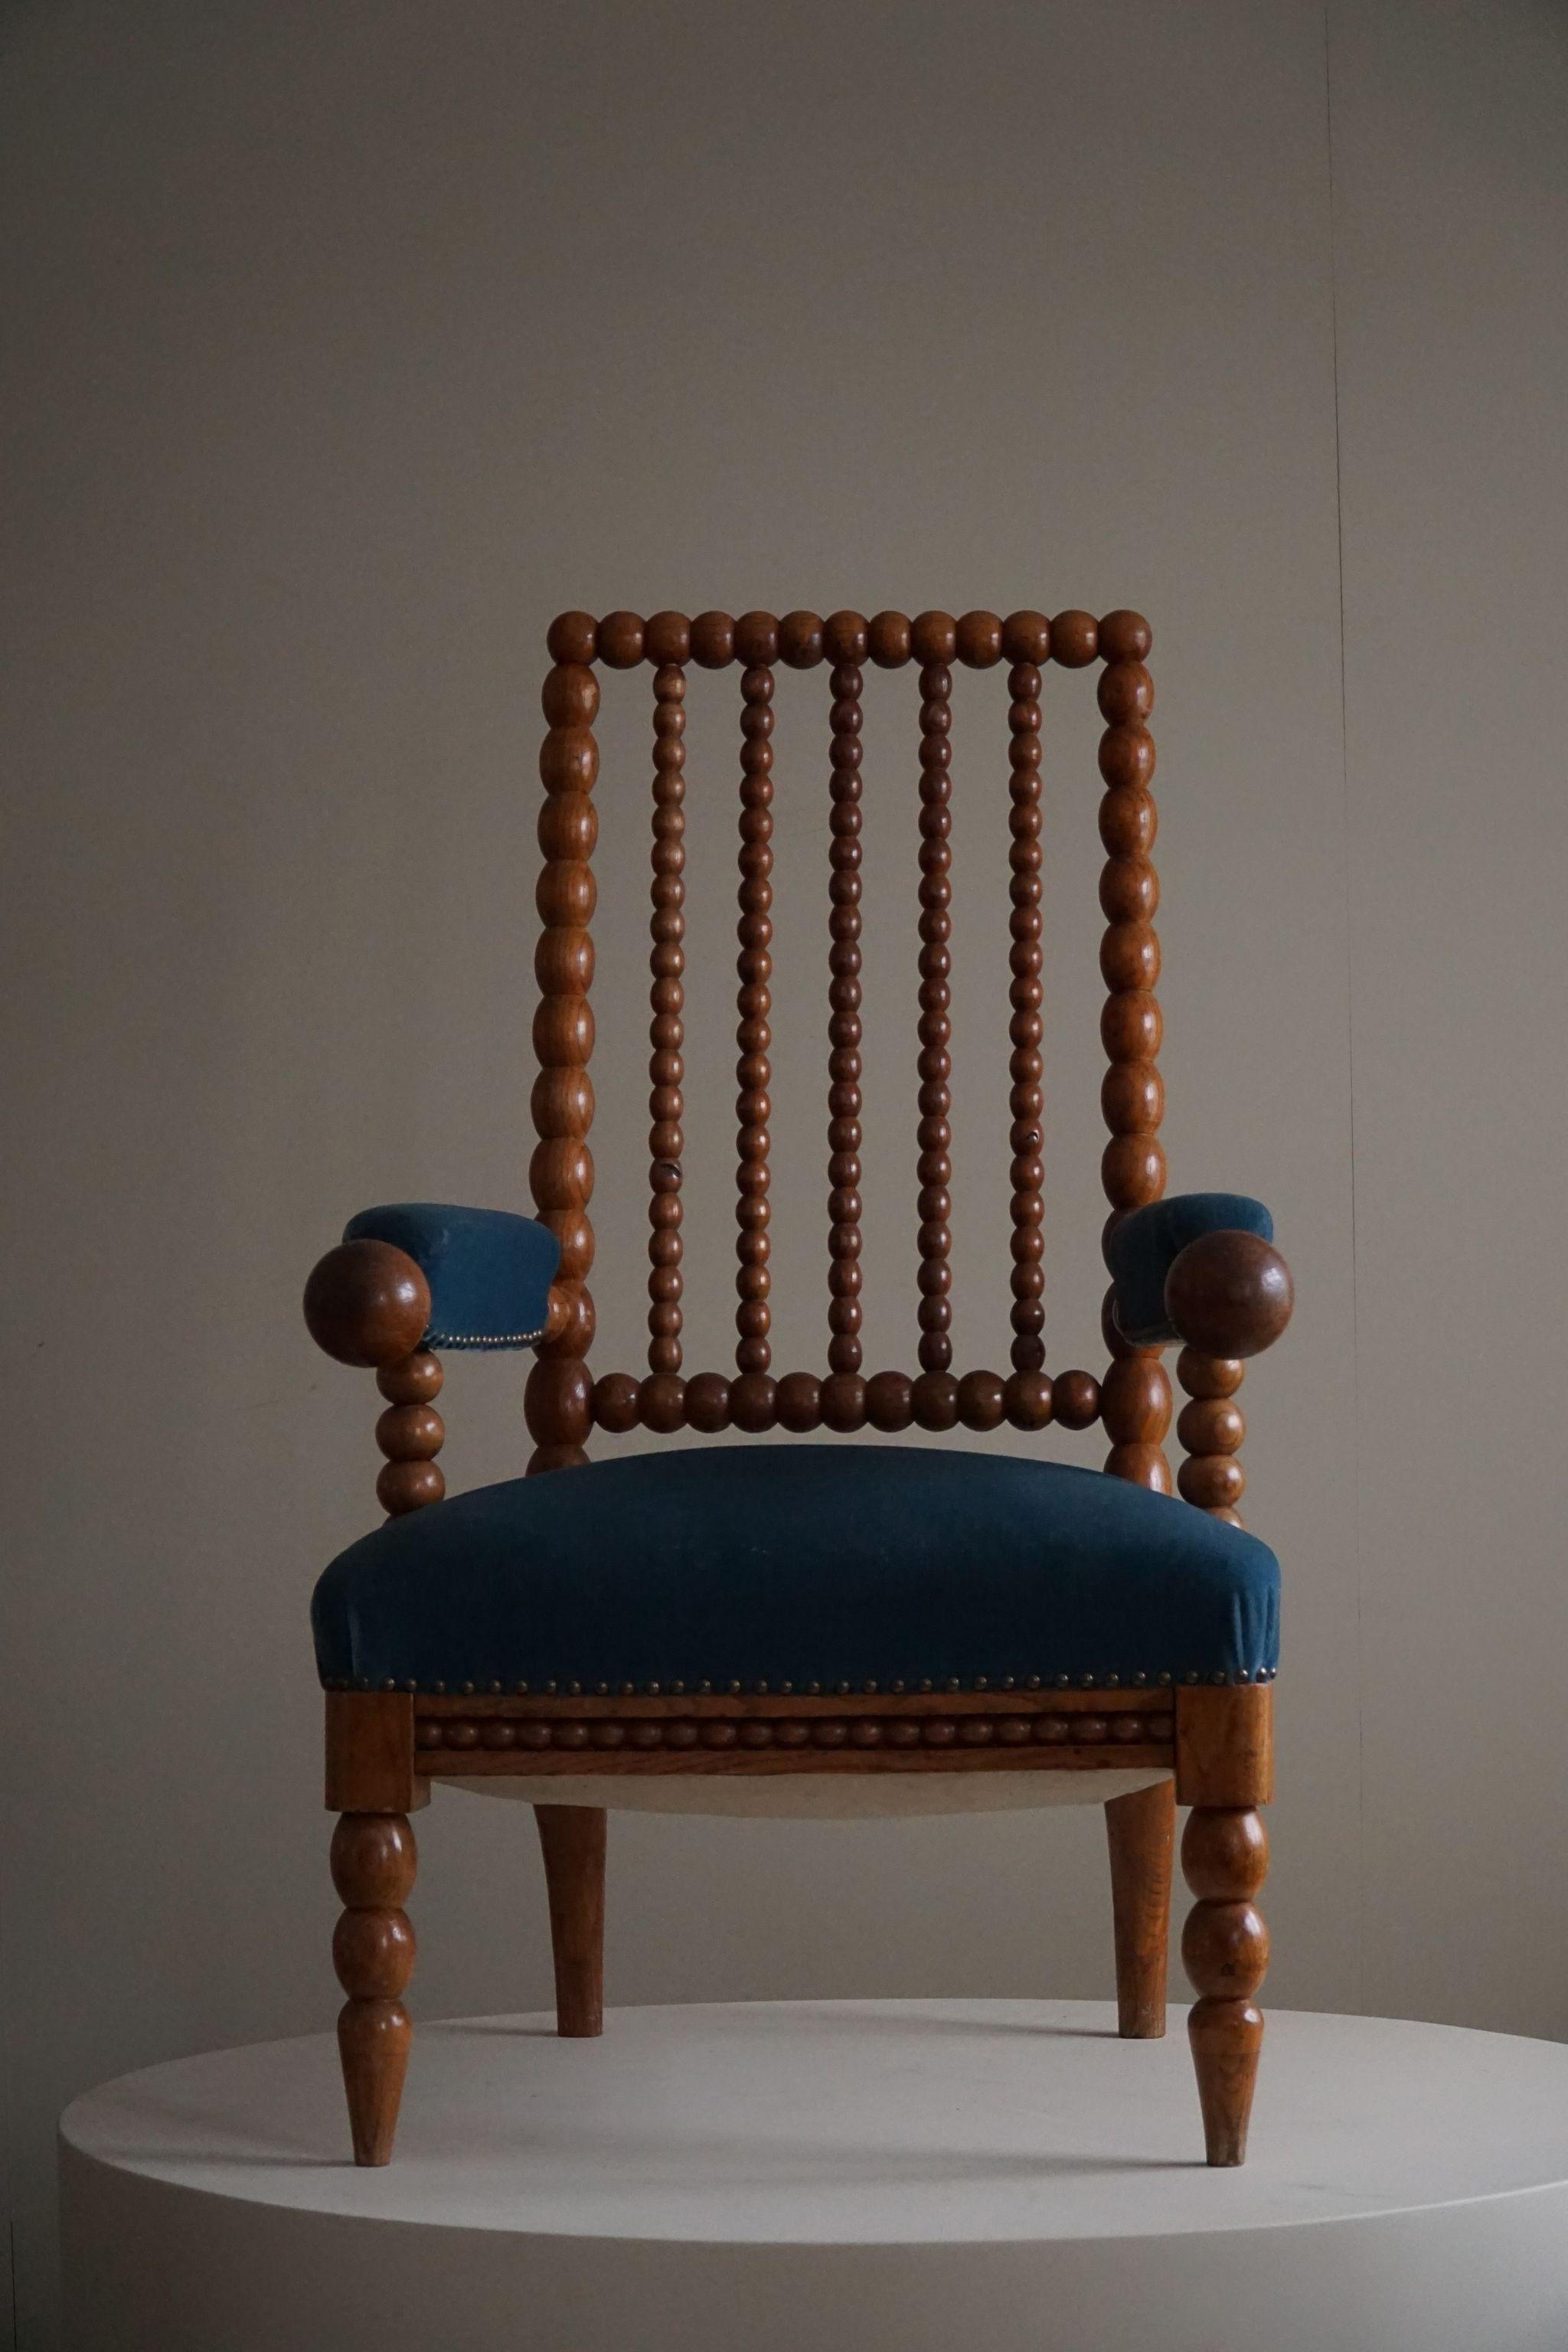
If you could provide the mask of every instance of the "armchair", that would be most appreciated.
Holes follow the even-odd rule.
[[[1267,1933],[1254,1905],[1266,1868],[1279,1574],[1272,1552],[1240,1527],[1243,1364],[1284,1330],[1292,1292],[1266,1209],[1231,1193],[1164,1197],[1160,1041],[1148,623],[1120,613],[835,616],[563,614],[552,625],[544,699],[532,1189],[538,1219],[420,1204],[363,1212],[309,1279],[306,1320],[331,1356],[377,1370],[383,1525],[330,1564],[312,1601],[339,1895],[340,2042],[356,2162],[389,2160],[407,2057],[415,1811],[435,1780],[533,1803],[543,1849],[562,2033],[600,2031],[606,1811],[618,1808],[849,1815],[1098,1801],[1108,1822],[1120,2032],[1131,2039],[1162,2034],[1175,1801],[1192,1807],[1181,1852],[1193,1897],[1183,1955],[1198,1996],[1188,2020],[1209,2163],[1241,2162],[1261,2037]],[[1100,661],[1106,1146],[1106,1370],[1044,1369],[1041,667]],[[951,1335],[950,702],[952,662],[1005,668],[1009,698],[1011,1370],[953,1371]],[[826,1368],[773,1373],[768,1296],[773,681],[775,664],[830,667]],[[653,688],[647,1372],[593,1375],[591,1084],[596,667],[647,667]],[[918,1371],[864,1371],[861,1302],[860,731],[866,660],[919,669]],[[684,710],[689,669],[742,666],[738,899],[736,1328],[733,1371],[684,1370],[682,1301]],[[444,1500],[439,1348],[534,1349],[525,1408],[535,1446],[525,1477]],[[857,1432],[1039,1431],[1049,1423],[1110,1438],[1104,1472],[978,1451],[854,1444]],[[828,1432],[827,1444],[662,1447],[590,1465],[589,1436]],[[1163,1449],[1173,1402],[1161,1349],[1181,1341],[1177,1494]]]

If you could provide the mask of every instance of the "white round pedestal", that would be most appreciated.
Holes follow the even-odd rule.
[[[1568,2047],[1404,2022],[1276,2011],[1269,2014],[1247,2166],[1207,2170],[1181,2011],[1163,2043],[1121,2043],[1101,2004],[928,2001],[647,2009],[612,2011],[600,2042],[560,2042],[543,2016],[417,2024],[395,2162],[379,2172],[350,2166],[334,2042],[325,2036],[195,2057],[125,2078],[75,2103],[61,2126],[69,2352],[381,2352],[404,2345],[515,2346],[550,2352],[1501,2352],[1568,2344]]]

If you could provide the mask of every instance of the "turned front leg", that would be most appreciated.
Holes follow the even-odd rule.
[[[1183,1937],[1183,1961],[1199,1998],[1189,2013],[1189,2032],[1205,2126],[1207,2162],[1213,2167],[1242,2164],[1265,2021],[1254,1999],[1262,1982],[1268,1960],[1268,1932],[1254,1901],[1266,1875],[1269,1849],[1259,1812],[1249,1807],[1196,1806],[1189,1816],[1182,1843],[1183,1872],[1195,1901]]]
[[[356,2166],[384,2166],[391,2159],[412,2034],[411,2020],[400,1998],[411,1976],[415,1955],[414,1932],[403,1908],[416,1880],[416,1854],[412,1829],[402,1813],[343,1813],[336,1825],[330,1852],[333,1882],[345,1906],[333,1937],[333,1958],[339,1979],[348,1997],[339,2015],[337,2033]]]

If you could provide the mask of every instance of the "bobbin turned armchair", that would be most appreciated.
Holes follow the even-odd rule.
[[[1279,1581],[1274,1556],[1238,1523],[1243,1363],[1285,1328],[1292,1287],[1262,1206],[1230,1193],[1164,1197],[1162,1110],[1149,625],[1138,614],[949,615],[561,615],[550,629],[539,832],[534,1218],[416,1203],[362,1213],[309,1280],[306,1320],[330,1355],[377,1370],[383,1524],[328,1567],[312,1603],[334,1833],[341,2049],[356,2161],[389,2160],[408,2053],[414,1811],[435,1780],[531,1801],[542,1842],[562,2033],[600,2032],[606,1810],[619,1807],[848,1815],[1091,1800],[1107,1811],[1120,2031],[1131,2039],[1162,2034],[1175,1801],[1191,1806],[1182,1861],[1194,1900],[1182,1949],[1198,1997],[1189,2019],[1208,2161],[1241,2163],[1259,2048],[1267,1934],[1254,1905],[1264,1874]],[[1100,667],[1105,1082],[1106,1370],[1044,1369],[1041,667]],[[1009,705],[1012,1369],[953,1372],[950,1332],[950,665],[1005,666]],[[653,673],[648,1372],[591,1375],[593,853],[599,827],[596,667]],[[826,1370],[773,1372],[768,1232],[773,668],[829,666]],[[861,1329],[860,728],[864,662],[919,671],[917,1080],[918,1372],[864,1371]],[[682,1349],[684,708],[689,670],[741,666],[735,1370],[686,1373]],[[535,1444],[526,1477],[444,1501],[439,1349],[534,1348],[525,1412]],[[979,1451],[856,1445],[855,1432],[1038,1431],[1049,1423],[1110,1438],[1103,1471]],[[830,1432],[825,1445],[665,1447],[589,1465],[590,1433]],[[1162,1349],[1181,1342],[1178,1493],[1163,1448],[1173,1408]]]

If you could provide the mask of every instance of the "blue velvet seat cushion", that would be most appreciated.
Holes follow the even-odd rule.
[[[1267,1206],[1249,1197],[1226,1192],[1204,1192],[1172,1196],[1132,1212],[1110,1232],[1103,1253],[1116,1289],[1116,1320],[1124,1336],[1141,1345],[1163,1344],[1179,1337],[1165,1307],[1164,1281],[1176,1256],[1191,1243],[1215,1231],[1243,1231],[1271,1242],[1275,1227]]]
[[[389,1243],[415,1259],[426,1276],[431,1292],[431,1319],[424,1344],[449,1349],[498,1349],[532,1344],[543,1335],[549,1290],[561,1254],[555,1235],[536,1221],[512,1213],[429,1203],[403,1203],[365,1210],[352,1219],[342,1236],[345,1242],[366,1239]]]
[[[1270,1675],[1278,1663],[1279,1573],[1275,1556],[1258,1539],[1185,1504],[1091,1470],[1004,1455],[929,1448],[790,1444],[666,1449],[478,1489],[388,1522],[342,1552],[320,1579],[311,1606],[319,1672],[328,1685],[460,1690],[675,1688],[907,1686],[1042,1682],[1248,1680]]]

